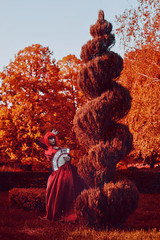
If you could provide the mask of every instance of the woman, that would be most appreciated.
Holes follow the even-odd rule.
[[[45,218],[49,220],[58,220],[70,222],[75,222],[77,218],[77,217],[74,211],[74,203],[77,196],[84,188],[84,183],[77,173],[77,168],[74,166],[70,164],[70,156],[68,155],[65,159],[65,160],[64,164],[57,169],[52,172],[48,179],[46,193],[46,214]],[[47,150],[45,150],[45,157],[46,155],[48,161],[53,161],[53,158],[56,153],[60,148],[58,146],[58,140],[56,135],[52,132],[49,132],[45,134],[44,139],[44,143],[47,147]]]

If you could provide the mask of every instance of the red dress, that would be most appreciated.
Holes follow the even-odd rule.
[[[77,217],[74,211],[74,204],[75,200],[78,195],[84,188],[84,182],[79,176],[77,172],[77,168],[74,166],[69,163],[71,162],[66,162],[65,164],[58,168],[58,170],[52,172],[48,179],[46,193],[46,218],[49,220],[59,220],[73,222],[77,219]],[[51,146],[49,146],[47,151],[45,151],[45,156],[49,159],[54,156],[54,155],[57,151]]]

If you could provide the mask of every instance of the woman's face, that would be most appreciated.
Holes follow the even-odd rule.
[[[48,141],[51,146],[55,146],[56,142],[55,138],[53,137],[49,138],[48,137]]]

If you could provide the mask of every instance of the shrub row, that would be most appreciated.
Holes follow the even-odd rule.
[[[120,180],[124,179],[128,179],[135,182],[136,185],[140,193],[160,193],[160,171],[158,170],[148,170],[146,169],[142,170],[136,169],[130,170],[126,169],[128,170],[117,170],[116,173],[116,178]]]
[[[0,172],[0,191],[7,191],[13,188],[27,188],[31,187],[36,188],[45,188],[47,183],[47,180],[50,174],[49,172]],[[141,170],[135,169],[131,170],[127,169],[129,170],[117,170],[116,173],[116,179],[121,180],[119,179],[124,179],[126,178],[135,182],[135,183],[138,188],[139,192],[144,193],[160,193],[160,171],[152,170]]]
[[[7,191],[13,188],[27,188],[31,187],[38,188],[45,188],[47,183],[47,180],[50,174],[49,172],[0,172],[0,191]]]
[[[9,206],[14,207],[20,207],[26,209],[36,209],[42,211],[46,210],[45,209],[45,192],[46,192],[44,188],[13,188],[13,189],[9,191]]]
[[[46,182],[49,175],[49,173],[37,173],[39,172],[34,173],[28,172],[29,173],[24,172],[26,173],[20,174],[21,173],[11,173],[10,180],[16,179],[16,181],[7,187],[10,187],[17,183],[18,187],[15,187],[9,191],[9,202],[10,206],[16,206],[28,209],[35,209],[43,211],[45,210],[45,192]],[[125,179],[127,178],[133,181],[134,181],[137,186],[139,191],[142,193],[160,193],[160,172],[142,170],[138,170],[134,169],[136,170],[117,170],[116,173],[116,180]],[[37,187],[32,187],[28,188],[29,185],[32,186],[33,184],[41,186],[39,188]],[[2,181],[2,175],[0,175],[1,179]],[[9,173],[6,173],[7,177]],[[16,175],[13,179],[14,174]],[[3,172],[3,176],[4,178],[4,174]],[[28,186],[24,186],[24,185],[28,185]],[[36,179],[37,181],[34,180]]]

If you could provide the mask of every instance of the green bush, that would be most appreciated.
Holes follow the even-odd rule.
[[[20,207],[26,209],[36,209],[42,211],[46,210],[45,209],[45,194],[46,190],[42,188],[13,188],[13,189],[9,191],[9,205],[12,207]]]

